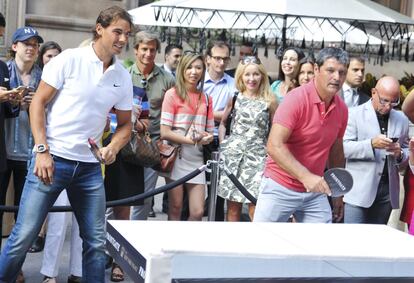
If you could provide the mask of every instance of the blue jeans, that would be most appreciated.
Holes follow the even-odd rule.
[[[297,222],[310,223],[332,223],[332,212],[326,195],[321,193],[297,192],[287,188],[276,182],[270,178],[263,177],[253,220],[255,222],[287,222],[290,216],[294,215]]]
[[[23,264],[27,252],[40,230],[46,215],[63,189],[67,188],[67,194],[79,224],[80,234],[83,241],[82,282],[95,283],[104,283],[105,273],[105,193],[100,163],[89,163],[73,161],[54,156],[54,177],[53,184],[45,186],[33,173],[35,156],[31,161],[21,199],[17,221],[0,256],[0,282],[13,283]]]

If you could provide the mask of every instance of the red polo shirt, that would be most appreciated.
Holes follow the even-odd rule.
[[[348,114],[348,110],[345,104],[337,94],[325,112],[325,103],[319,98],[313,79],[312,81],[291,91],[277,109],[274,117],[273,122],[281,125],[291,130],[291,134],[286,144],[289,150],[297,160],[311,172],[322,177],[329,155],[329,151],[336,140],[343,137],[347,124]],[[264,176],[272,179],[278,183],[290,189],[300,192],[306,191],[302,183],[286,172],[268,156],[264,172]]]

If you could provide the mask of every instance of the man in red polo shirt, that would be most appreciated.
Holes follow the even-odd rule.
[[[347,52],[339,48],[329,47],[320,51],[316,59],[314,80],[289,92],[282,104],[276,111],[267,147],[269,156],[265,167],[261,190],[258,200],[254,217],[254,221],[261,222],[286,222],[293,213],[297,222],[312,222],[327,223],[332,222],[332,211],[327,196],[331,194],[329,187],[323,177],[325,167],[344,167],[343,138],[347,123],[348,113],[347,107],[337,94],[345,80],[349,61]],[[343,205],[342,198],[333,199],[334,213],[333,217],[337,220],[343,217]]]

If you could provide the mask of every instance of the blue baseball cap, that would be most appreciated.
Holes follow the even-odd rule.
[[[13,45],[15,43],[24,41],[33,37],[36,37],[38,41],[38,43],[43,43],[44,41],[42,37],[38,34],[37,30],[32,27],[29,27],[25,26],[27,27],[22,27],[17,29],[14,33],[12,37],[12,41]]]

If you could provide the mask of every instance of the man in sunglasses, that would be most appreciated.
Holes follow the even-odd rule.
[[[393,109],[400,101],[400,91],[398,81],[392,77],[387,76],[380,79],[372,90],[372,100],[349,110],[349,118],[344,140],[344,149],[346,161],[346,169],[352,174],[354,181],[353,189],[344,196],[345,208],[345,223],[356,223],[387,224],[391,211],[399,207],[399,196],[400,180],[398,172],[401,165],[406,163],[408,156],[408,119],[404,114]]]
[[[160,138],[160,121],[162,104],[165,92],[176,84],[173,76],[165,70],[155,64],[155,59],[157,52],[160,48],[161,44],[156,33],[145,31],[141,31],[135,34],[134,41],[134,50],[136,61],[128,70],[132,77],[134,96],[141,96],[141,105],[142,111],[136,124],[137,130],[144,130],[143,124],[150,134],[152,139],[157,140]],[[146,198],[143,205],[132,206],[131,220],[147,220],[151,210],[152,198]],[[155,189],[158,176],[158,172],[150,168],[144,168],[145,192],[150,191]]]

